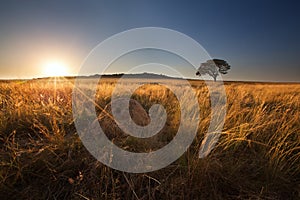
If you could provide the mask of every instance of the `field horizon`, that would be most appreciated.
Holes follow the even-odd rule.
[[[173,79],[178,80],[199,81],[205,81],[200,78],[199,77],[191,78],[187,78],[175,77],[162,74],[152,73],[142,72],[144,73],[134,73],[128,74],[124,73],[106,74],[93,74],[82,76],[76,76],[72,75],[68,76],[56,76],[46,77],[24,78],[10,78],[8,79],[4,78],[0,78],[0,82],[21,81],[45,80],[49,79],[58,78],[57,81],[64,80],[79,78],[85,79],[104,78],[115,78],[117,79],[122,77],[123,75],[126,78],[132,79],[136,78],[137,79],[141,78],[156,79]],[[226,80],[216,80],[226,83],[243,83],[247,84],[247,83],[251,84],[255,83],[264,84],[300,84],[300,81],[273,81],[255,80],[251,81],[247,80],[248,81],[240,80],[228,80],[224,79]],[[213,80],[205,80],[209,81],[213,82]]]

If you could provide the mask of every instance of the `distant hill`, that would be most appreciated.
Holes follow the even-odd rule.
[[[134,78],[151,79],[182,79],[180,78],[167,76],[165,75],[152,73],[148,73],[144,72],[146,73],[132,74],[123,74],[125,73],[117,74],[106,74],[102,75],[98,74],[87,76],[81,76],[71,77],[74,78],[108,78],[122,78],[120,77],[127,78]]]
[[[182,79],[182,78],[166,76],[166,75],[152,73],[148,73],[144,72],[146,73],[132,74],[126,74],[122,73],[118,74],[104,74],[102,75],[98,74],[83,76],[67,76],[63,78],[70,79],[78,78],[87,79],[99,79],[100,77],[103,78],[122,78],[120,77],[127,78],[146,79]],[[43,77],[41,78],[35,78],[32,80],[42,80],[52,78],[54,77]]]

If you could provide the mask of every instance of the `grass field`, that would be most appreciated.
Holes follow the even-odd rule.
[[[219,141],[209,156],[202,159],[198,158],[199,148],[209,125],[210,117],[209,93],[204,83],[200,81],[189,81],[199,98],[200,112],[201,117],[197,136],[189,149],[175,162],[163,169],[149,173],[141,174],[132,174],[114,170],[100,163],[87,151],[76,133],[72,115],[72,97],[73,81],[62,79],[55,83],[53,79],[45,80],[15,81],[4,81],[0,83],[0,199],[300,199],[300,84],[249,83],[233,82],[224,83],[227,95],[227,114],[224,128]],[[121,139],[116,138],[115,143],[131,151],[141,152],[155,150],[160,148],[172,139],[178,128],[179,119],[178,102],[170,90],[158,85],[145,85],[137,90],[132,97],[141,103],[147,111],[155,103],[160,103],[165,106],[168,114],[167,123],[159,135],[148,140],[140,140],[129,136]],[[102,79],[96,98],[97,108],[103,108],[109,103],[116,79]],[[181,90],[180,82],[173,81]],[[134,84],[135,80],[131,80],[126,84]],[[100,113],[102,109],[95,109]]]

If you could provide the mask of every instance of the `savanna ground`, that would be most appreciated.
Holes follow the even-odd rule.
[[[126,173],[112,169],[99,162],[86,150],[78,136],[74,125],[72,111],[72,97],[73,81],[62,79],[55,84],[52,80],[10,81],[4,81],[0,83],[0,199],[300,199],[300,84],[244,83],[229,82],[225,84],[227,96],[227,113],[225,125],[219,141],[209,156],[202,159],[198,158],[199,148],[209,125],[210,117],[210,110],[209,93],[204,83],[200,81],[190,81],[199,99],[200,111],[200,117],[198,133],[189,149],[175,162],[163,169],[149,173],[139,174]],[[172,92],[164,87],[155,84],[142,86],[132,95],[147,111],[153,103],[160,103],[165,106],[168,114],[167,123],[159,135],[148,140],[141,140],[124,135],[121,139],[115,138],[115,143],[128,150],[139,152],[155,150],[169,142],[177,131],[180,115],[178,111],[178,103]],[[100,84],[96,99],[98,114],[108,103],[116,80],[107,78]],[[172,81],[180,89],[180,84]],[[134,80],[127,83],[134,84]]]

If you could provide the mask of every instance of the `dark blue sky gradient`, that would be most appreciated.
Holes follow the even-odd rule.
[[[75,72],[89,52],[93,48],[100,42],[114,34],[133,28],[149,26],[155,26],[173,29],[184,33],[199,42],[207,51],[213,57],[226,59],[232,66],[232,70],[223,79],[228,80],[299,81],[300,69],[299,57],[300,53],[300,4],[296,1],[161,1],[157,0],[145,1],[138,0],[122,1],[79,1],[75,0],[61,1],[11,1],[2,1],[0,8],[0,78],[26,78],[39,76],[39,62],[45,57],[58,57],[69,62]]]

